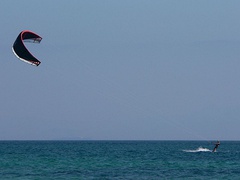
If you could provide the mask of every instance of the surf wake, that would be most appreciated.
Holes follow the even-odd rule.
[[[199,152],[210,152],[212,151],[206,148],[198,147],[200,148],[198,148],[194,150],[182,150],[185,152],[194,152],[192,153]]]

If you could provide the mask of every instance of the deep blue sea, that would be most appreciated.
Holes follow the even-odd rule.
[[[222,141],[216,153],[211,152],[214,146],[211,142],[203,141],[0,141],[0,179],[37,179],[57,179],[127,179],[192,179],[240,179],[240,141]]]

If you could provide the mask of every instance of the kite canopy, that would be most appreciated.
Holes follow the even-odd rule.
[[[26,30],[23,30],[18,36],[13,45],[12,50],[16,57],[23,61],[32,65],[36,66],[40,65],[41,62],[35,57],[30,53],[24,44],[24,42],[39,43],[41,42],[42,38],[38,35],[30,31]]]

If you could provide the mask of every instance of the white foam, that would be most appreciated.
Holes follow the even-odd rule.
[[[193,153],[198,152],[210,152],[212,151],[206,148],[198,147],[200,148],[198,148],[195,150],[182,150],[185,152],[195,152]]]

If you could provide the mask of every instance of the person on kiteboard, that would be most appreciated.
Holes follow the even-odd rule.
[[[217,149],[220,144],[220,141],[217,141],[215,144],[215,146],[212,152],[216,152]]]

